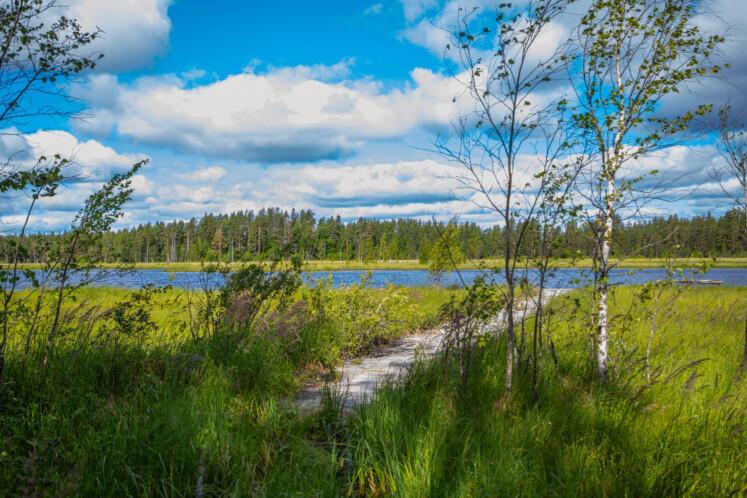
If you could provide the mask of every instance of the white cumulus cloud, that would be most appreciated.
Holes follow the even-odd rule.
[[[4,157],[10,157],[12,166],[27,168],[33,165],[37,160],[43,156],[50,159],[57,155],[70,161],[70,165],[64,170],[66,175],[75,177],[84,181],[98,181],[108,179],[112,174],[126,171],[135,163],[145,158],[143,154],[122,154],[107,146],[95,140],[81,141],[69,132],[60,130],[41,130],[36,132],[23,134],[14,129],[0,130],[0,154]]]
[[[265,73],[241,73],[202,85],[191,85],[177,75],[143,78],[126,85],[110,75],[94,75],[87,86],[76,89],[76,95],[91,103],[91,119],[78,125],[83,131],[99,134],[113,131],[142,143],[169,147],[179,151],[209,156],[267,163],[288,162],[304,162],[345,157],[355,152],[365,141],[398,139],[417,128],[444,129],[457,114],[452,99],[459,93],[458,85],[452,78],[426,69],[416,68],[411,73],[409,82],[402,88],[385,90],[378,84],[365,80],[352,81],[344,79],[349,61],[338,65],[273,68]]]
[[[204,168],[198,169],[190,172],[178,175],[180,177],[184,179],[200,182],[211,182],[216,181],[226,175],[226,170],[219,166],[212,166]]]
[[[77,19],[85,31],[93,31],[100,28],[103,32],[99,38],[85,48],[86,52],[104,53],[105,57],[97,64],[100,70],[114,72],[123,72],[148,66],[156,56],[163,54],[168,47],[171,22],[168,16],[168,7],[172,0],[71,0],[61,5],[66,16]],[[56,14],[61,9],[54,9]]]
[[[44,156],[49,162],[56,156],[71,161],[63,169],[62,174],[66,179],[57,191],[55,196],[39,198],[30,225],[31,231],[56,230],[67,228],[75,215],[83,206],[87,198],[114,174],[128,171],[135,163],[147,158],[142,154],[123,154],[95,140],[82,141],[68,132],[60,130],[45,130],[24,134],[14,129],[0,130],[0,155],[9,159],[7,167],[11,169],[27,169],[32,167]],[[11,192],[0,196],[0,225],[3,230],[12,231],[17,229],[23,221],[31,199],[21,193]],[[132,177],[133,199],[137,201],[154,192],[156,186],[143,172]]]

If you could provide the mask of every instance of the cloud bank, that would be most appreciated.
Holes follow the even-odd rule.
[[[78,126],[81,131],[102,137],[113,132],[144,144],[167,147],[173,150],[212,157],[237,159],[261,163],[304,162],[350,157],[367,141],[399,139],[417,128],[433,130],[445,129],[454,117],[456,109],[452,101],[459,89],[451,78],[426,69],[415,68],[402,89],[385,89],[378,83],[368,80],[346,81],[348,67],[347,63],[333,66],[303,66],[270,69],[267,73],[242,73],[204,84],[195,85],[176,75],[142,78],[129,85],[110,75],[94,75],[87,85],[76,89],[76,94],[90,104],[90,119]]]

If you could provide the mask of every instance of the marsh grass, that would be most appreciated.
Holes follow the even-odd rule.
[[[495,402],[502,395],[502,342],[492,341],[475,351],[469,384],[460,383],[458,371],[444,375],[442,362],[418,364],[404,384],[383,389],[373,403],[360,409],[349,421],[351,450],[354,464],[347,492],[366,495],[429,496],[740,496],[747,494],[746,428],[747,420],[747,383],[741,363],[743,316],[747,295],[742,289],[689,289],[676,301],[670,321],[658,332],[654,358],[657,373],[651,384],[645,382],[640,355],[644,351],[648,325],[645,308],[636,310],[635,318],[615,332],[615,381],[605,389],[590,380],[587,320],[576,302],[578,294],[556,300],[559,371],[545,358],[538,401],[533,400],[527,375],[522,375],[517,392],[509,404],[496,408]],[[616,291],[613,309],[621,317],[635,301],[636,288],[621,288]]]
[[[78,290],[65,307],[65,328],[46,367],[41,364],[42,347],[33,347],[24,355],[24,325],[19,322],[7,366],[0,419],[3,442],[0,458],[0,490],[12,495],[153,496],[195,495],[197,490],[205,496],[335,496],[339,490],[337,457],[330,441],[341,438],[340,416],[330,407],[318,421],[302,420],[289,400],[304,379],[318,377],[317,364],[332,369],[352,350],[334,316],[308,317],[287,331],[234,328],[196,338],[188,332],[186,307],[196,296],[174,289],[154,294],[147,305],[153,328],[144,337],[126,336],[114,340],[109,311],[132,298],[131,290],[89,288]],[[398,318],[395,330],[383,323],[377,330],[387,339],[403,333],[402,322],[413,328],[425,326],[450,292],[397,290],[409,306],[389,311],[410,313]],[[382,301],[391,294],[385,289],[327,289],[325,300],[344,300],[346,292],[364,292],[370,302]],[[299,302],[309,299],[309,289],[302,289],[294,298]]]
[[[405,379],[384,386],[374,401],[344,416],[339,392],[328,391],[321,412],[301,417],[288,400],[317,364],[340,362],[343,349],[334,320],[309,323],[289,337],[243,330],[196,339],[176,328],[179,316],[176,290],[153,297],[152,311],[158,330],[145,341],[123,341],[115,347],[71,339],[58,349],[45,372],[34,359],[9,362],[0,423],[3,445],[0,457],[0,489],[9,495],[140,496],[422,496],[739,496],[747,493],[745,371],[740,367],[746,296],[744,289],[689,289],[674,303],[671,315],[657,332],[652,361],[655,373],[647,383],[641,358],[648,332],[647,309],[635,300],[635,288],[619,288],[612,304],[620,325],[613,333],[615,366],[612,385],[604,389],[590,379],[588,319],[582,293],[556,299],[552,321],[559,359],[557,372],[549,358],[543,356],[538,400],[533,400],[528,374],[521,374],[512,401],[495,408],[503,389],[503,343],[499,340],[482,341],[474,350],[467,383],[462,382],[456,365],[437,361],[417,362]],[[424,324],[448,297],[447,290],[419,289],[407,291]],[[77,301],[110,305],[127,297],[127,292],[94,290],[84,292]]]

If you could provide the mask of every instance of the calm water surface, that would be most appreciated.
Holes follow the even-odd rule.
[[[124,273],[107,271],[99,273],[93,285],[132,288],[138,288],[149,284],[157,286],[170,285],[174,287],[195,289],[203,286],[204,278],[200,272],[172,272],[161,270],[135,270]],[[411,287],[432,285],[433,281],[427,270],[373,270],[368,284],[377,287],[393,284]],[[549,276],[546,286],[550,288],[570,288],[588,285],[592,273],[587,269],[565,268],[556,270]],[[610,279],[613,284],[639,284],[667,277],[664,269],[614,269],[611,274]],[[687,273],[682,278],[717,280],[728,286],[747,286],[747,268],[719,268],[697,277]],[[341,270],[328,272],[322,271],[304,272],[304,279],[308,284],[331,275],[335,286],[342,286],[359,282],[367,272],[363,270]],[[480,270],[462,270],[459,275],[455,272],[446,272],[441,281],[442,286],[460,286],[462,281],[469,286],[478,276],[487,274]],[[531,282],[536,281],[538,276],[536,269],[521,274]],[[491,279],[498,283],[504,282],[500,274],[491,274]],[[215,276],[210,285],[221,285]],[[28,287],[27,281],[21,281],[19,287]]]

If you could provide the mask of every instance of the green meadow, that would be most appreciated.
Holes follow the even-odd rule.
[[[321,412],[299,415],[291,400],[304,383],[331,380],[343,359],[365,354],[397,336],[438,323],[438,308],[459,292],[442,289],[370,289],[360,285],[341,290],[324,287],[297,291],[287,314],[249,328],[221,326],[212,334],[190,334],[185,308],[196,294],[171,290],[153,295],[147,306],[153,326],[147,333],[119,337],[106,312],[131,299],[133,292],[119,289],[80,290],[67,311],[68,333],[44,368],[38,353],[12,354],[23,346],[22,334],[15,337],[6,368],[1,430],[3,441],[0,487],[15,495],[188,496],[737,496],[747,494],[747,431],[747,373],[743,362],[744,318],[747,290],[739,288],[685,289],[658,315],[648,378],[643,358],[650,330],[652,303],[638,301],[639,287],[617,288],[611,302],[616,324],[612,334],[613,379],[606,388],[595,381],[589,366],[588,297],[581,291],[555,299],[550,313],[557,364],[549,354],[542,356],[537,396],[532,396],[528,375],[518,375],[518,389],[508,401],[502,399],[505,341],[492,337],[475,343],[467,376],[442,358],[418,362],[406,379],[383,387],[375,401],[343,415],[336,392],[329,392]]]

